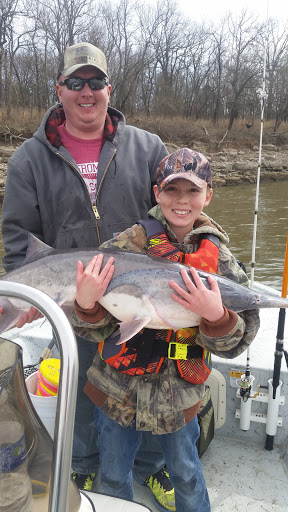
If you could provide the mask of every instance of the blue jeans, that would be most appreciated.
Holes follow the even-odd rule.
[[[83,474],[97,473],[100,465],[99,458],[98,432],[95,426],[94,417],[94,405],[83,390],[87,381],[87,377],[86,373],[92,363],[94,357],[98,350],[98,344],[76,336],[78,348],[79,364],[79,370],[78,387],[75,420],[73,443],[72,464],[73,471]],[[137,454],[135,462],[134,470],[143,482],[148,477],[161,469],[164,465],[163,455],[159,444],[155,438],[149,431],[143,437],[143,442]]]
[[[199,428],[197,416],[191,422],[176,432],[157,436],[160,445],[165,459],[171,482],[175,490],[176,512],[210,512],[211,510],[209,498],[196,446],[196,442],[199,436]],[[133,501],[133,487],[132,468],[135,456],[141,443],[142,432],[136,431],[135,422],[130,427],[123,427],[111,419],[97,407],[95,407],[95,423],[99,432],[100,446],[100,461],[101,481],[104,493]]]

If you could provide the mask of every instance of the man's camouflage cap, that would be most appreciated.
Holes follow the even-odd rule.
[[[181,148],[162,159],[157,170],[157,184],[160,191],[162,190],[172,181],[179,178],[183,178],[191,181],[200,188],[204,188],[206,184],[212,187],[212,175],[210,165],[206,157],[202,154],[187,148]]]
[[[108,78],[108,71],[106,57],[104,53],[100,49],[89,43],[83,42],[84,43],[79,43],[66,48],[66,49],[60,60],[57,75],[57,80],[61,74],[67,76],[69,76],[76,71],[81,68],[85,66],[92,66],[102,73]]]

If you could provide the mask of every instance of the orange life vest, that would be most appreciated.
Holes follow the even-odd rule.
[[[128,375],[142,375],[152,373],[158,373],[165,370],[167,357],[175,361],[179,375],[186,380],[194,384],[199,384],[205,382],[211,372],[211,354],[194,342],[198,332],[198,327],[191,328],[180,329],[175,333],[170,329],[165,330],[143,329],[129,341],[120,345],[115,345],[120,336],[111,336],[99,344],[99,351],[102,358],[111,366]],[[147,236],[147,254],[162,257],[183,263],[216,274],[219,249],[219,239],[214,235],[206,234],[202,236],[199,249],[195,253],[185,254],[178,250],[169,240],[161,223],[154,218],[138,222],[145,228]]]

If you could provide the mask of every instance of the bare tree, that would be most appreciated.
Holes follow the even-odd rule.
[[[11,39],[11,34],[13,34],[13,25],[14,21],[18,14],[17,10],[18,0],[0,0],[0,80],[1,84],[0,91],[0,106],[3,102],[3,97],[5,81],[3,74],[4,70],[3,69],[4,62],[6,62],[5,68],[7,74],[7,48],[9,44],[9,40]],[[10,70],[10,65],[8,65],[8,66]]]
[[[147,64],[147,68],[145,71],[145,77],[144,88],[149,87],[148,94],[144,92],[146,105],[149,97],[149,112],[153,107],[153,111],[157,113],[173,114],[181,112],[182,108],[183,71],[187,68],[187,58],[189,57],[191,46],[191,28],[188,22],[183,17],[175,0],[165,0],[161,3],[159,0],[154,10],[144,11],[140,17],[142,40],[144,35],[146,44],[145,49],[145,56]]]
[[[236,118],[254,118],[259,108],[257,89],[261,86],[265,30],[269,32],[269,43],[267,47],[267,82],[268,98],[265,112],[268,119],[275,118],[275,131],[282,122],[288,120],[288,95],[286,75],[288,52],[288,42],[287,27],[282,28],[271,19],[266,29],[246,10],[236,17],[229,14],[216,25],[190,20],[181,13],[178,0],[159,0],[155,6],[143,4],[137,0],[17,0],[0,0],[0,105],[6,105],[8,111],[19,105],[40,111],[48,106],[55,98],[55,77],[58,59],[67,46],[82,41],[88,41],[102,49],[107,57],[112,87],[111,104],[127,115],[141,113],[164,116],[179,115],[193,119],[212,119],[215,125],[223,117],[227,119],[227,129],[231,129]]]
[[[259,51],[257,51],[257,46],[259,35],[264,28],[256,24],[256,19],[243,10],[238,19],[228,15],[226,22],[229,30],[230,38],[229,42],[231,46],[229,58],[226,64],[226,74],[225,78],[227,85],[226,91],[227,101],[227,106],[229,113],[228,130],[231,130],[234,120],[238,118],[241,100],[246,89],[254,77],[260,76],[260,66]]]
[[[287,74],[288,33],[287,32],[288,27],[287,24],[283,26],[276,20],[270,19],[263,34],[263,40],[262,44],[263,50],[263,61],[264,59],[264,50],[266,41],[266,90],[267,94],[266,107],[266,116],[268,120],[275,119],[274,131],[277,131],[280,125],[287,117],[287,94],[286,79],[284,78]]]
[[[223,92],[224,86],[224,63],[227,58],[228,51],[227,42],[226,26],[225,23],[221,23],[219,27],[215,28],[211,31],[211,36],[213,43],[213,50],[214,56],[213,69],[211,73],[211,78],[212,82],[211,86],[212,92],[214,99],[213,104],[212,119],[215,126],[221,116],[222,118],[224,114],[224,106],[223,102],[224,96]]]
[[[91,15],[93,11],[93,0],[49,0],[49,2],[42,0],[29,0],[29,9],[27,5],[27,15],[36,22],[38,31],[48,39],[56,50],[58,57],[62,54],[66,47],[83,40],[83,34],[87,33],[93,22]]]
[[[103,39],[101,45],[107,56],[112,87],[112,102],[115,107],[128,113],[132,113],[135,107],[138,78],[142,67],[141,50],[138,39],[139,34],[138,29],[138,25],[137,5],[134,0],[120,0],[119,4],[105,3],[102,7],[97,20],[97,26],[104,26],[106,35],[103,48]],[[96,27],[95,33],[99,32]]]
[[[213,97],[211,93],[211,75],[215,58],[214,53],[213,43],[210,36],[210,32],[211,28],[204,25],[191,26],[189,37],[189,51],[186,58],[185,68],[182,73],[185,83],[183,90],[184,95],[184,106],[183,115],[197,119],[201,116],[205,117],[208,113],[209,108],[207,99]]]

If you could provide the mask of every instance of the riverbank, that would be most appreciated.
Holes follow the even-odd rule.
[[[212,152],[205,143],[195,141],[193,144],[193,149],[206,155],[210,160],[213,173],[213,188],[231,186],[250,184],[256,183],[259,155],[259,149],[257,145],[250,149],[233,149],[224,147],[219,151]],[[288,162],[287,160],[288,146],[284,146],[278,147],[272,144],[263,144],[262,150],[261,167],[261,182],[276,181],[283,181],[288,180]],[[1,173],[0,180],[0,200],[3,199],[5,185],[7,174],[7,168],[8,160],[18,146],[6,145],[0,145],[0,169]],[[170,153],[179,147],[175,144],[167,143],[166,146]]]

